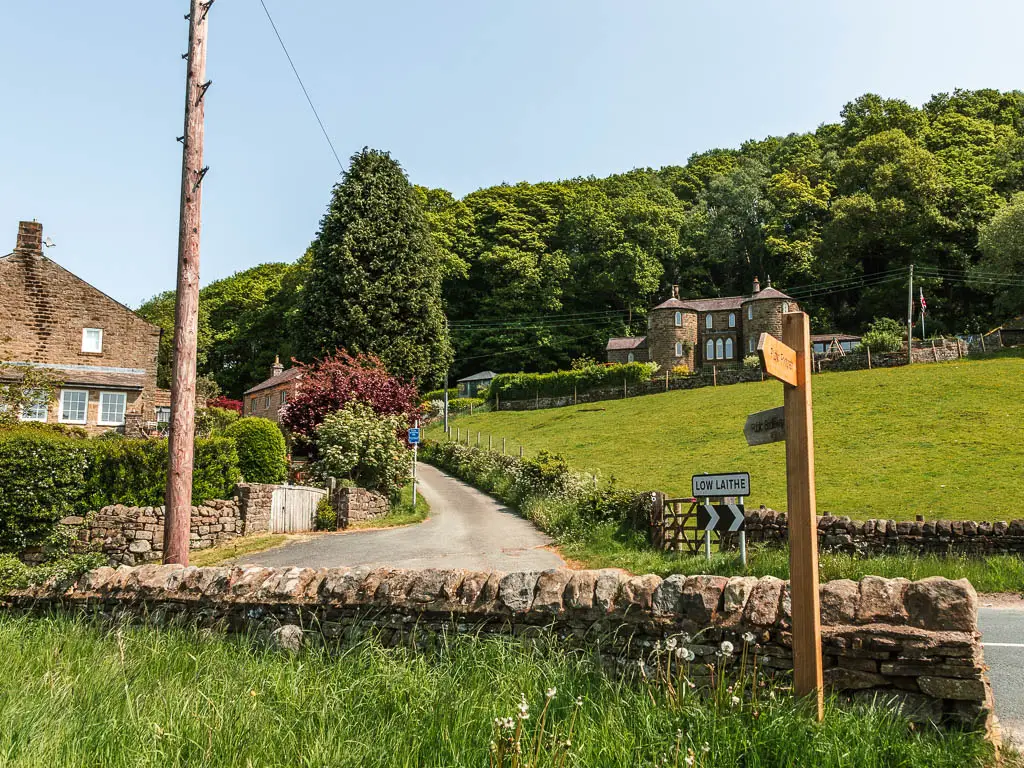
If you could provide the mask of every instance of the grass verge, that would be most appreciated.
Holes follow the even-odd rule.
[[[298,537],[287,534],[260,534],[244,537],[239,537],[222,546],[201,550],[195,550],[189,553],[190,564],[199,567],[219,565],[232,559],[246,555],[265,551],[292,541]]]
[[[701,768],[745,766],[815,766],[819,768],[968,768],[991,764],[991,749],[976,735],[917,730],[898,717],[873,709],[842,710],[829,703],[825,723],[815,724],[790,697],[758,694],[734,703],[730,694],[670,698],[664,688],[612,680],[601,672],[593,656],[559,649],[558,642],[525,644],[517,640],[461,636],[442,638],[432,652],[419,653],[366,641],[347,648],[313,649],[296,658],[269,651],[250,641],[191,630],[122,627],[116,630],[80,619],[0,616],[0,647],[5,648],[5,674],[0,677],[0,764],[17,768],[103,764],[107,768],[161,766],[434,766],[478,768],[489,764],[491,742],[518,737],[525,747],[519,767],[692,765]],[[495,725],[494,718],[511,718],[512,730]],[[530,718],[514,719],[525,700]]]
[[[641,535],[622,531],[613,525],[598,525],[589,530],[584,537],[561,544],[559,548],[563,555],[589,568],[617,567],[638,574],[653,573],[665,576],[672,574],[699,574],[771,576],[789,579],[788,549],[753,547],[748,548],[748,565],[744,570],[737,553],[713,553],[710,564],[704,555],[678,555],[653,550]],[[952,579],[967,578],[979,592],[1024,592],[1024,560],[1008,554],[981,558],[962,555],[931,555],[897,554],[866,557],[824,552],[819,555],[819,576],[822,581],[841,579],[858,580],[867,574],[889,578],[904,577],[914,581],[935,575]]]
[[[428,503],[421,493],[417,493],[415,509],[412,503],[412,488],[411,483],[402,489],[399,503],[392,508],[387,515],[369,520],[355,521],[349,524],[349,530],[369,529],[395,527],[415,524],[423,521],[429,516],[430,508]]]

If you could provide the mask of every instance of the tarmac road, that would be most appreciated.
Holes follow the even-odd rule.
[[[980,595],[979,628],[982,633],[985,661],[989,668],[988,676],[992,685],[996,712],[1001,724],[1004,740],[1012,742],[1019,748],[1024,745],[1024,604],[985,607],[986,596]]]
[[[543,548],[553,541],[527,520],[490,497],[426,464],[419,464],[419,488],[431,507],[430,517],[422,523],[399,528],[315,535],[311,538],[240,558],[237,563],[279,567],[283,566],[326,567],[367,565],[377,567],[434,568],[458,568],[501,571],[542,570],[565,566],[564,561],[553,551]]]

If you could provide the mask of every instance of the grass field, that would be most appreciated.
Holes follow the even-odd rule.
[[[0,678],[0,765],[10,768],[226,766],[301,766],[454,768],[496,765],[489,757],[491,740],[519,740],[522,761],[500,763],[524,768],[654,766],[730,768],[737,766],[843,768],[973,768],[991,764],[991,751],[979,736],[911,728],[907,722],[877,710],[839,710],[829,702],[825,722],[818,725],[791,698],[750,687],[722,690],[714,697],[689,693],[679,701],[662,684],[617,682],[602,674],[594,657],[561,649],[558,642],[532,644],[462,635],[442,642],[430,654],[387,648],[369,640],[348,648],[315,649],[294,657],[270,651],[249,640],[184,629],[119,628],[67,618],[20,618],[0,614],[0,648],[4,648],[4,673]],[[496,730],[495,719],[508,717],[514,728]],[[529,706],[527,719],[517,719],[521,699]]]
[[[1024,349],[1000,356],[950,363],[816,375],[813,380],[818,511],[860,518],[912,519],[917,513],[930,518],[990,520],[1020,517],[1020,494],[1024,481]],[[784,444],[748,447],[742,433],[746,415],[782,404],[782,384],[770,381],[645,396],[541,411],[486,413],[455,420],[463,434],[481,432],[485,446],[488,435],[507,438],[510,452],[523,445],[528,455],[544,449],[563,454],[574,467],[640,490],[659,489],[672,495],[689,496],[692,473],[749,470],[753,493],[747,504],[786,508]],[[436,425],[426,435],[437,440],[443,435]]]

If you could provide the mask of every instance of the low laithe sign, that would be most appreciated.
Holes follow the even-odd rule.
[[[740,473],[692,475],[692,496],[698,498],[704,498],[708,497],[719,498],[727,496],[739,496],[743,497],[750,496],[750,476],[746,471]]]

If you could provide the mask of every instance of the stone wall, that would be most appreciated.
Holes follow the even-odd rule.
[[[242,535],[249,535],[255,533],[264,533],[268,531],[272,504],[273,491],[278,486],[269,484],[243,483],[236,486],[236,494],[241,506],[243,526]]]
[[[928,521],[852,520],[848,517],[820,516],[818,520],[819,550],[871,555],[908,551],[915,554],[934,554],[957,553],[973,555],[1007,554],[1024,555],[1024,520],[989,522],[934,520]],[[747,512],[745,527],[748,543],[764,543],[784,546],[788,541],[787,515],[773,510],[764,509]]]
[[[711,664],[734,664],[738,653],[722,659],[715,654],[726,639],[768,674],[786,674],[792,666],[789,584],[773,577],[630,576],[615,570],[512,573],[453,570],[211,568],[151,566],[96,569],[72,583],[53,583],[0,595],[0,608],[41,612],[58,609],[156,622],[179,620],[236,631],[267,631],[285,623],[305,627],[309,637],[353,638],[372,628],[388,643],[425,643],[432,634],[443,631],[524,635],[551,630],[563,644],[592,647],[610,663],[629,669],[662,663],[669,652],[681,659],[685,647],[697,655],[688,672],[696,683],[708,682]],[[822,642],[826,684],[845,699],[889,702],[917,720],[984,728],[993,723],[991,698],[977,626],[977,595],[967,580],[951,581],[937,577],[914,582],[867,577],[860,582],[838,581],[821,585]]]
[[[331,503],[337,514],[338,528],[343,530],[353,521],[369,520],[387,515],[390,510],[390,505],[388,499],[379,493],[356,487],[339,487],[334,488],[331,494]]]
[[[914,341],[912,355],[914,363],[939,362],[945,362],[954,361],[968,356],[969,350],[967,342],[957,339],[941,339],[937,342],[933,340],[922,342]]]

